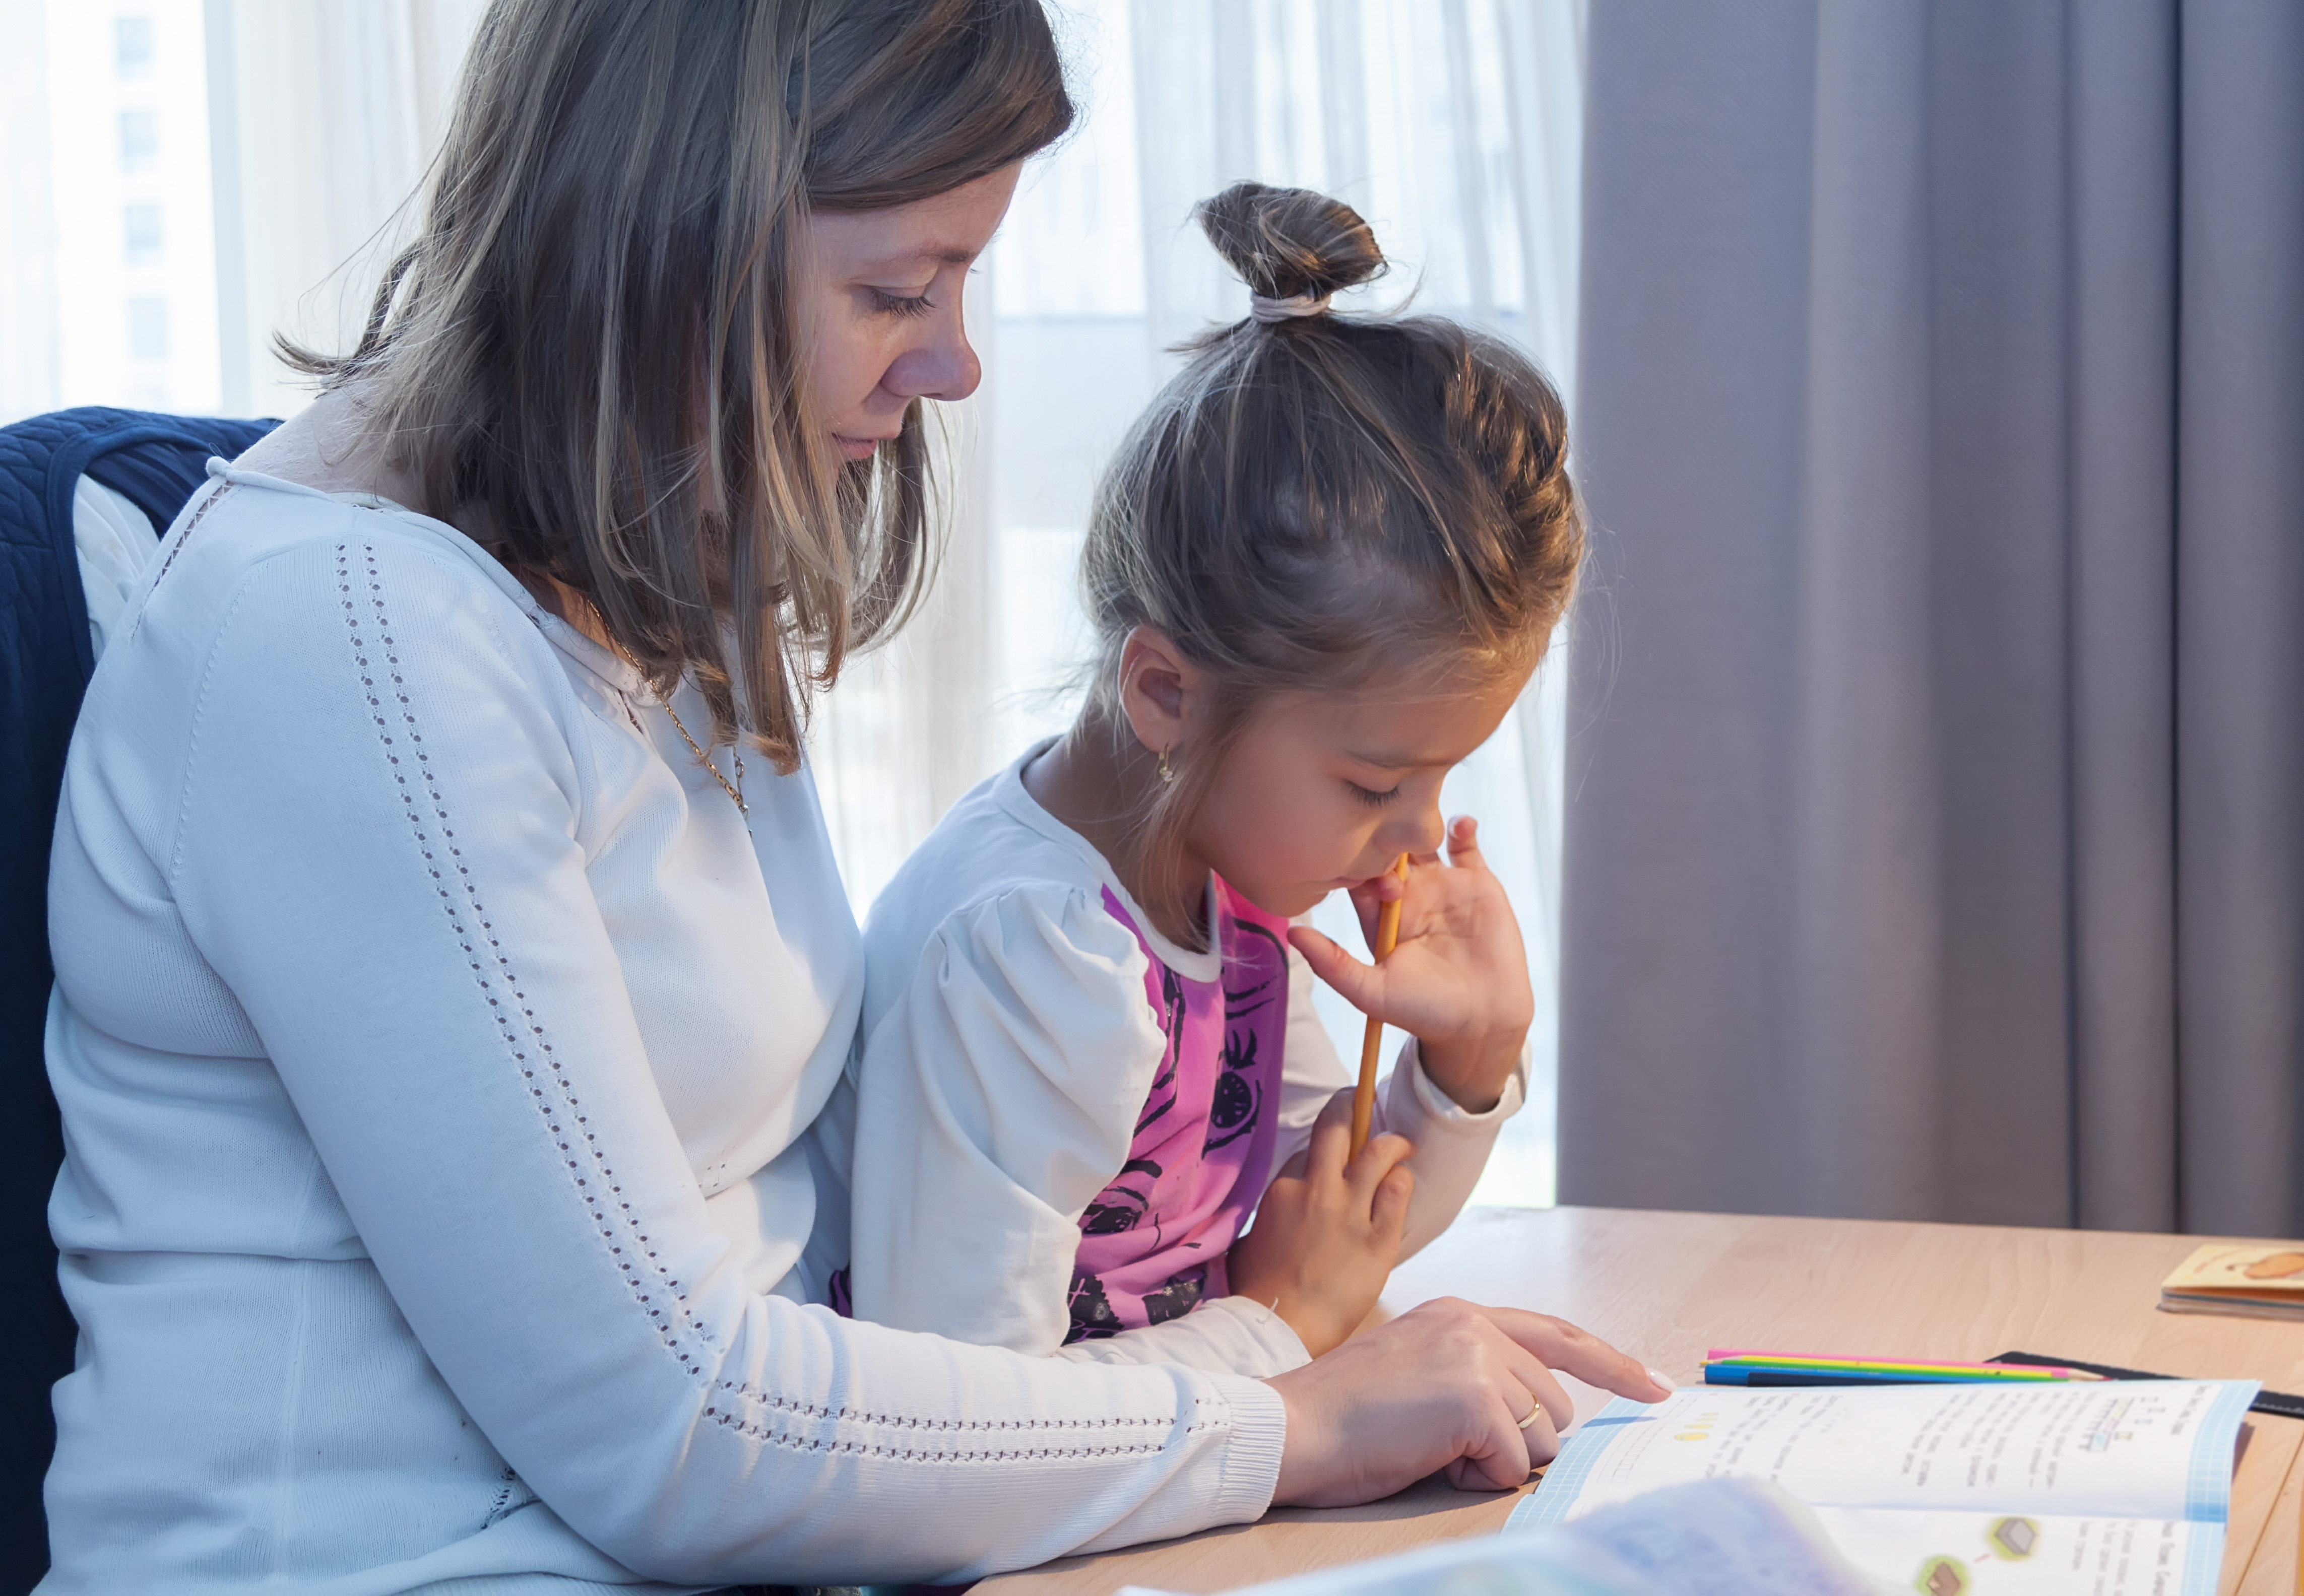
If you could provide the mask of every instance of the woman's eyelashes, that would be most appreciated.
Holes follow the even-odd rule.
[[[1396,798],[1402,790],[1398,783],[1387,790],[1376,791],[1348,780],[1344,784],[1357,802],[1370,807],[1382,807]]]
[[[902,317],[909,317],[926,314],[935,308],[925,290],[916,296],[906,296],[872,286],[867,290],[875,310],[881,314]]]

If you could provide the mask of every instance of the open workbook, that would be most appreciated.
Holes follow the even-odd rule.
[[[2239,1428],[2257,1387],[2253,1381],[2165,1381],[1776,1388],[1686,1387],[1653,1407],[1617,1399],[1571,1437],[1537,1490],[1512,1513],[1512,1528],[1562,1523],[1663,1487],[1710,1478],[1768,1481],[1808,1507],[1850,1564],[1893,1588],[1944,1596],[2214,1596],[2221,1563]]]

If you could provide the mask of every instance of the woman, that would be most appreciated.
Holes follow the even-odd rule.
[[[483,21],[419,244],[398,264],[352,356],[305,359],[329,391],[195,499],[107,651],[75,736],[53,864],[50,1061],[71,1143],[52,1211],[82,1355],[58,1390],[49,1590],[404,1592],[456,1582],[506,1592],[968,1574],[1254,1517],[1270,1503],[1364,1500],[1444,1465],[1468,1482],[1515,1484],[1570,1411],[1545,1362],[1632,1395],[1657,1395],[1629,1359],[1538,1316],[1440,1305],[1268,1383],[1168,1368],[1053,1364],[842,1321],[811,1307],[841,1247],[837,1182],[810,1130],[849,1048],[860,997],[858,943],[800,753],[807,697],[857,645],[902,620],[924,578],[922,404],[974,388],[960,294],[1029,156],[1072,116],[1038,0],[757,0],[751,4],[499,0]]]

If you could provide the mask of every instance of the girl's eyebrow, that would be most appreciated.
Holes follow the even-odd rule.
[[[1356,762],[1379,769],[1404,771],[1425,768],[1436,768],[1457,763],[1450,759],[1428,757],[1421,754],[1391,750],[1365,752],[1345,749],[1347,756]]]

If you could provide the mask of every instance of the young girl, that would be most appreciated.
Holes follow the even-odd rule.
[[[1518,927],[1465,819],[1444,830],[1436,802],[1444,775],[1488,738],[1516,700],[1566,603],[1582,546],[1559,400],[1533,366],[1504,344],[1436,317],[1357,321],[1329,312],[1329,296],[1379,273],[1384,258],[1359,215],[1321,195],[1241,183],[1199,207],[1207,235],[1252,290],[1249,317],[1208,335],[1132,433],[1100,487],[1084,553],[1084,595],[1099,647],[1093,692],[1073,727],[964,798],[884,892],[871,916],[854,1112],[851,1304],[857,1316],[1038,1354],[1189,1364],[1268,1376],[1339,1343],[1370,1309],[1391,1266],[1452,1220],[1524,1090],[1522,1055],[1533,1005]],[[1346,1161],[1351,1077],[1312,1011],[1311,976],[1410,1034],[1376,1110],[1380,1136]],[[1341,886],[1369,923],[1382,899],[1403,899],[1397,951],[1373,969],[1294,920]],[[1403,853],[1414,862],[1404,885],[1387,872]]]

